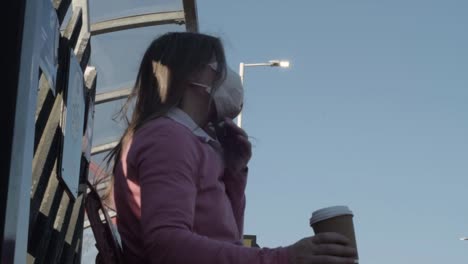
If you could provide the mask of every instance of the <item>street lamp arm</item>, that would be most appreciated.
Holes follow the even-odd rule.
[[[272,66],[272,63],[244,63],[244,67],[250,67],[265,66]]]

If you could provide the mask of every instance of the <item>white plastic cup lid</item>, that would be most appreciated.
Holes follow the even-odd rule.
[[[310,225],[312,225],[318,222],[331,218],[344,215],[349,215],[353,216],[353,212],[346,206],[331,206],[333,207],[329,207],[318,210],[313,212],[310,221]]]

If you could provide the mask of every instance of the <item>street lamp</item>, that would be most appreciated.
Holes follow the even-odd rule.
[[[244,68],[247,67],[253,67],[264,66],[275,67],[288,68],[290,67],[290,63],[289,61],[281,60],[270,60],[270,61],[263,63],[243,63],[241,62],[239,66],[239,74],[241,79],[242,85],[244,82]],[[240,128],[242,125],[242,113],[241,111],[237,117],[237,124]]]
[[[463,237],[459,239],[462,241],[468,241],[468,237]]]

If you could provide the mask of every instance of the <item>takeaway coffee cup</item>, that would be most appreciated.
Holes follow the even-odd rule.
[[[354,228],[353,219],[353,214],[351,210],[346,206],[332,206],[334,207],[329,207],[318,210],[312,213],[312,217],[310,219],[310,224],[316,234],[327,232],[332,232],[339,233],[345,236],[351,240],[353,247],[357,248]]]

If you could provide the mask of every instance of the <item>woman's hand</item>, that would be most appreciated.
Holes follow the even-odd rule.
[[[322,233],[312,237],[305,238],[292,245],[287,248],[289,254],[290,264],[352,264],[357,263],[357,252],[355,248],[351,247],[351,243],[349,239],[342,235],[337,233]]]
[[[252,154],[252,145],[248,139],[248,135],[243,129],[239,127],[230,119],[226,118],[224,121],[224,126],[221,130],[222,135],[218,135],[220,142],[223,146],[226,165],[226,167],[230,173],[238,173],[247,168],[247,165],[251,158]]]

